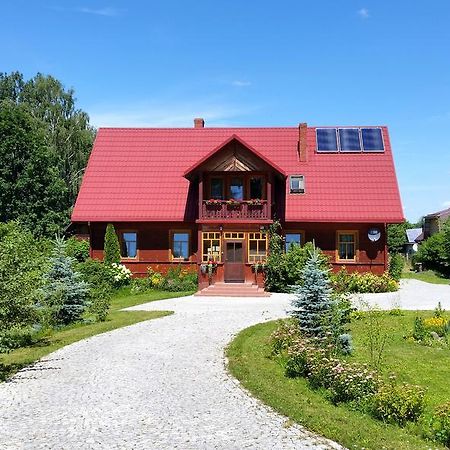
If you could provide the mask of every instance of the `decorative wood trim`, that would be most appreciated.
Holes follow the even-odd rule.
[[[359,261],[359,231],[357,230],[337,230],[336,233],[336,238],[335,261],[340,263],[357,262]],[[343,259],[339,258],[339,236],[342,234],[350,234],[354,236],[354,243],[355,247],[354,258],[352,259]]]
[[[266,249],[266,255],[265,259],[267,259],[268,253],[268,233],[266,232],[259,231],[253,232],[255,231],[251,231],[247,233],[247,254],[246,263],[249,264],[253,264],[257,261],[250,261],[250,242],[251,240],[255,241],[260,242],[261,241],[265,241]],[[258,234],[264,238],[258,239],[250,239],[250,234]],[[258,242],[257,246],[259,252],[259,243]]]
[[[170,229],[169,232],[169,261],[182,262],[191,262],[191,258],[192,238],[192,230],[188,229]],[[173,256],[173,235],[176,233],[187,233],[189,237],[188,240],[188,258],[187,260],[183,258],[177,258]]]

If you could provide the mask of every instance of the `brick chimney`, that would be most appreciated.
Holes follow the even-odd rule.
[[[300,123],[299,126],[299,141],[298,148],[299,156],[299,160],[303,162],[307,160],[307,123]]]
[[[204,128],[205,122],[203,118],[195,118],[194,121],[194,128]]]

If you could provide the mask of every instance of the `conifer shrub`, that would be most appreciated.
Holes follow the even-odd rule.
[[[116,264],[120,264],[121,255],[120,252],[120,247],[118,237],[112,224],[108,224],[106,229],[104,241],[104,263],[110,265],[114,263]]]
[[[87,283],[81,279],[81,274],[75,271],[73,267],[75,263],[74,259],[66,255],[66,249],[65,242],[62,238],[57,238],[54,243],[54,247],[50,261],[50,270],[44,275],[45,282],[42,291],[43,304],[47,312],[47,316],[51,325],[64,325],[81,320],[83,314],[87,305],[89,289]]]
[[[323,269],[319,251],[313,247],[307,260],[302,273],[303,284],[294,287],[292,291],[295,295],[292,304],[292,309],[289,314],[297,319],[300,331],[305,337],[324,337],[326,333],[330,330],[330,320],[333,307],[332,290],[330,286],[329,269]]]

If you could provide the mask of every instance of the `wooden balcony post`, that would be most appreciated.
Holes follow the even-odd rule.
[[[267,185],[267,210],[268,218],[271,219],[272,217],[272,179],[273,175],[271,174],[270,173],[268,178]]]
[[[199,183],[199,195],[198,193],[199,199],[199,218],[202,218],[203,199],[203,174],[200,174]]]

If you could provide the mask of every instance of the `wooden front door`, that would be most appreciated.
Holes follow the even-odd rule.
[[[244,282],[244,256],[243,241],[225,241],[225,262],[224,266],[225,272],[224,276],[225,278],[225,282]]]

